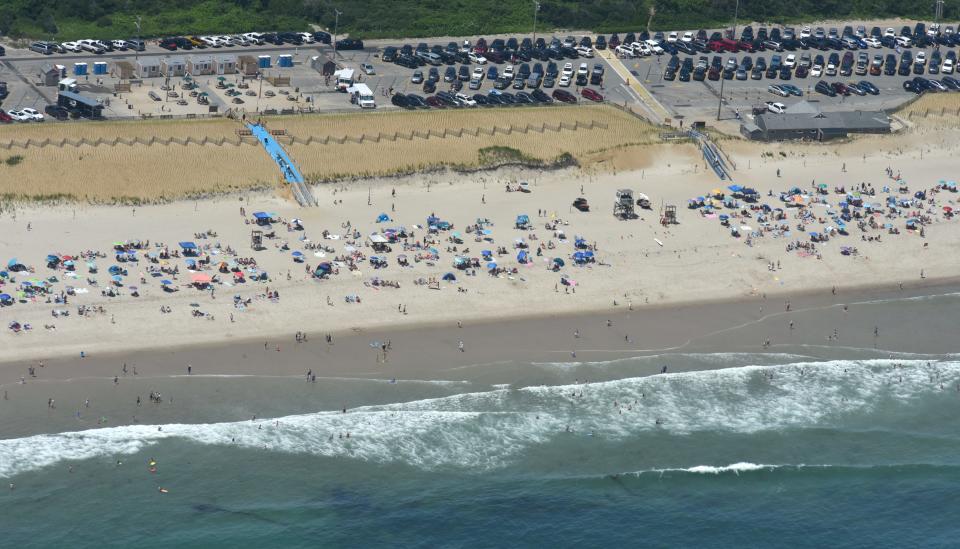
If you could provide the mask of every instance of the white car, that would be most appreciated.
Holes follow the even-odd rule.
[[[653,52],[650,47],[650,46],[644,43],[636,42],[630,45],[632,46],[633,54],[637,56],[649,56],[653,54]]]
[[[480,81],[484,81],[485,75],[484,70],[480,67],[474,67],[472,75],[472,79],[476,79]]]
[[[366,63],[361,63],[360,67],[366,75],[374,75],[376,74],[375,69],[372,64]]]
[[[38,121],[44,121],[44,115],[32,108],[23,108],[20,112],[31,120]]]
[[[783,103],[777,102],[767,102],[766,105],[768,111],[772,113],[780,114],[785,113],[786,107]]]
[[[12,119],[19,122],[23,122],[30,121],[31,117],[20,111],[15,110],[11,110],[6,113],[12,118]]]
[[[800,35],[799,33],[800,38],[809,38],[812,34],[812,30],[810,26],[804,26],[800,31]]]
[[[925,52],[921,51],[915,55],[914,59],[914,63],[917,64],[921,65],[925,65],[927,60],[926,57]]]
[[[477,105],[476,101],[471,98],[463,93],[457,93],[455,96],[456,99],[461,105],[469,107],[476,107]]]
[[[253,44],[261,45],[263,43],[261,34],[256,32],[250,32],[242,35],[244,37]]]
[[[674,43],[678,41],[679,37],[677,32],[673,31],[667,35],[666,41],[670,43]]]
[[[911,47],[913,41],[909,37],[903,36],[898,36],[896,39],[896,44],[902,47]]]
[[[511,65],[507,65],[503,70],[503,74],[502,72],[503,77],[512,80],[514,77],[514,67]]]
[[[657,42],[653,40],[644,41],[648,47],[653,54],[660,55],[664,54],[665,52],[661,46]]]
[[[559,80],[558,85],[562,87],[569,87],[571,84],[571,76],[569,75],[563,74]]]
[[[895,37],[896,33],[894,28],[886,28],[884,32],[884,37]]]
[[[581,63],[579,67],[577,72],[578,76],[584,76],[588,75],[589,71],[588,64],[586,63]]]
[[[869,47],[874,48],[878,48],[882,47],[882,45],[880,41],[874,37],[868,37],[863,39],[864,41]]]
[[[114,40],[110,43],[115,50],[123,51],[127,50],[129,46],[125,40]]]
[[[793,69],[796,65],[796,54],[788,54],[784,60],[783,65],[788,68]]]
[[[681,38],[681,41],[685,43],[692,43],[695,37],[693,32],[685,32]]]
[[[940,69],[941,73],[946,74],[953,74],[955,66],[952,60],[948,58],[944,60],[942,64]]]
[[[568,62],[564,66],[562,71],[562,75],[567,77],[571,77],[573,75],[574,71],[573,64]]]
[[[311,44],[315,42],[315,40],[312,34],[307,32],[301,32],[297,34],[302,38],[302,39],[305,44]]]
[[[75,53],[81,52],[82,48],[79,42],[65,42],[60,45],[66,52]]]
[[[471,62],[477,64],[482,65],[487,63],[487,59],[481,55],[473,53],[470,53],[468,56]]]
[[[823,66],[818,64],[816,64],[811,68],[810,73],[811,77],[818,77],[822,76],[823,72]]]
[[[210,47],[216,48],[221,47],[220,41],[216,38],[211,36],[201,36],[200,40]]]
[[[581,46],[576,48],[579,56],[587,58],[593,58],[594,56],[592,48]]]
[[[615,48],[615,53],[620,56],[625,57],[635,57],[636,55],[631,45],[621,44]]]

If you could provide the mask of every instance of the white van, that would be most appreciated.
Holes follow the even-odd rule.
[[[335,71],[333,75],[336,80],[336,87],[338,91],[342,91],[344,92],[354,85],[354,69],[341,69],[336,71]]]
[[[366,84],[358,83],[348,88],[347,91],[351,96],[351,102],[358,104],[362,108],[376,108],[376,105],[373,93]]]

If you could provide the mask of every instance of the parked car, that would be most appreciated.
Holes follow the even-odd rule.
[[[69,112],[64,108],[57,105],[47,105],[44,110],[50,116],[58,120],[67,120],[69,117]]]
[[[581,91],[581,95],[585,98],[597,102],[601,102],[605,99],[600,93],[590,88],[585,88]]]
[[[816,92],[826,95],[830,97],[836,97],[837,94],[831,86],[825,81],[821,80],[816,84],[815,89]]]
[[[768,86],[768,92],[778,95],[782,97],[786,97],[790,95],[790,92],[785,89],[782,85],[776,84]]]
[[[567,103],[576,103],[577,99],[574,95],[566,91],[567,90],[558,89],[553,91],[552,95],[555,100]]]

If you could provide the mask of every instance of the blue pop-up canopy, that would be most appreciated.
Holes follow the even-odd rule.
[[[179,245],[182,249],[187,250],[193,250],[197,249],[197,245],[193,242],[185,241],[184,242],[180,242]]]

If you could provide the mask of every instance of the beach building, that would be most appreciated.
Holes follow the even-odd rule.
[[[178,77],[186,75],[186,63],[184,59],[179,57],[170,57],[172,58],[163,59],[160,64],[160,74],[165,77]]]
[[[44,64],[39,75],[40,84],[46,86],[57,86],[60,80],[66,77],[66,67],[62,65],[50,64]]]
[[[135,76],[135,67],[129,61],[113,61],[111,69],[111,75],[117,78],[124,80],[130,79]]]
[[[102,118],[103,105],[96,100],[71,91],[61,90],[58,94],[57,104],[62,107],[72,112],[79,113],[80,116],[87,118]]]
[[[225,75],[232,74],[236,74],[237,70],[237,59],[235,56],[225,55],[216,57],[216,74]]]
[[[252,76],[257,74],[260,68],[256,57],[249,55],[243,55],[238,57],[238,69],[240,73],[246,76]]]
[[[161,69],[159,60],[152,58],[140,58],[136,63],[136,76],[139,78],[152,78],[161,76]]]
[[[890,119],[884,111],[822,111],[816,106],[806,101],[801,101],[780,114],[768,112],[756,115],[752,121],[744,120],[741,124],[740,133],[749,140],[768,141],[795,139],[804,139],[820,141],[835,138],[844,137],[851,133],[890,133]]]
[[[213,59],[207,56],[193,56],[187,60],[187,71],[191,76],[210,75],[215,74],[215,68]]]

